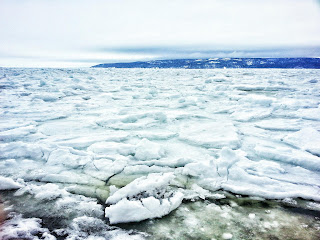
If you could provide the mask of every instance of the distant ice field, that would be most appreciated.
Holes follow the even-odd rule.
[[[205,199],[224,199],[230,194],[257,199],[278,200],[291,203],[297,199],[304,199],[314,210],[320,211],[320,70],[310,69],[206,69],[199,70],[173,69],[30,69],[0,68],[0,196],[12,205],[10,209],[14,212],[0,229],[0,239],[28,237],[32,239],[55,239],[59,236],[66,239],[148,239],[148,233],[125,230],[116,225],[164,217],[171,213],[181,214],[190,202],[200,202]],[[232,239],[231,232],[221,232],[222,239]],[[183,224],[190,227],[194,222],[191,218]],[[218,207],[210,205],[209,213]],[[253,222],[255,214],[248,215]],[[189,209],[183,216],[190,216]],[[28,211],[23,207],[27,201]],[[276,224],[268,228],[278,228]]]

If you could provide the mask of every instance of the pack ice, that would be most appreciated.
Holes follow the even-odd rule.
[[[14,215],[6,225],[18,224],[28,238],[34,233],[50,239],[59,236],[70,239],[88,239],[88,232],[80,222],[86,222],[96,230],[94,239],[125,239],[127,231],[108,225],[163,217],[178,208],[183,201],[203,199],[219,190],[269,199],[302,198],[320,202],[320,120],[319,113],[320,91],[319,70],[247,69],[210,70],[158,69],[12,69],[0,68],[1,119],[0,124],[0,191],[6,193],[17,190],[14,197],[22,202],[26,199],[37,208],[47,202],[52,208],[52,218],[65,218],[64,225],[53,227],[54,234],[40,224],[49,216],[34,210],[35,218],[25,219],[19,215]],[[145,235],[137,233],[130,233],[131,238],[140,239]],[[66,210],[70,213],[67,217],[59,214]],[[16,237],[16,232],[12,231],[12,238]],[[30,228],[24,227],[29,220]]]

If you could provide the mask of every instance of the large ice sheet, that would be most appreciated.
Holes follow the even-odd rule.
[[[280,164],[273,162],[263,160],[259,162],[249,160],[241,150],[234,151],[228,148],[224,148],[219,152],[220,157],[215,161],[213,160],[206,163],[189,163],[180,173],[184,175],[189,175],[196,179],[199,185],[206,189],[214,191],[220,189],[228,190],[232,192],[263,197],[271,199],[279,199],[289,197],[301,197],[318,201],[320,200],[318,193],[318,183],[319,177],[317,174],[311,177],[315,181],[308,179],[311,172],[303,168],[282,168]],[[302,175],[306,175],[305,179],[301,179]],[[301,184],[298,189],[296,184]],[[295,178],[298,180],[293,181]]]
[[[51,206],[46,214],[31,209],[37,218],[64,219],[68,227],[58,231],[63,239],[127,238],[128,232],[111,229],[106,222],[106,215],[110,223],[137,221],[164,216],[180,206],[182,199],[193,200],[222,197],[214,192],[221,189],[235,193],[273,199],[302,198],[319,201],[320,163],[319,70],[217,69],[196,70],[170,69],[15,69],[2,69],[0,94],[1,102],[0,116],[0,189],[7,194],[17,191],[12,200],[23,202],[28,199],[36,205],[47,203]],[[38,234],[52,234],[39,224],[30,224],[40,229]],[[101,204],[88,197],[92,197],[108,204],[104,214]],[[141,234],[132,234],[132,238],[141,239]],[[96,234],[89,234],[91,228],[96,228]],[[23,218],[17,217],[14,221],[24,222]],[[66,221],[63,213],[68,213]]]

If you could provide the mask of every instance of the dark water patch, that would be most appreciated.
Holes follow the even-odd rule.
[[[310,214],[310,211],[319,215],[319,212],[305,209],[298,207],[293,211],[288,210],[282,203],[274,200],[267,200],[236,195],[226,193],[227,197],[223,199],[212,199],[194,202],[190,201],[184,201],[180,207],[166,216],[160,219],[151,219],[136,223],[117,224],[124,229],[133,229],[140,231],[146,232],[152,236],[148,239],[197,239],[201,240],[218,239],[223,239],[224,234],[229,233],[233,235],[232,239],[244,239],[248,240],[263,239],[297,239],[314,240],[318,239],[320,233],[319,229],[320,225],[319,219],[314,217],[315,214]]]

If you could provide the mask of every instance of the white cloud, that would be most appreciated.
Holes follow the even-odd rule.
[[[0,27],[1,31],[0,46],[0,65],[4,65],[7,56],[23,56],[23,60],[28,56],[32,57],[41,52],[44,58],[53,59],[58,62],[68,58],[64,52],[73,52],[74,57],[90,54],[89,59],[95,58],[96,52],[89,53],[88,49],[158,46],[162,47],[173,46],[193,46],[213,49],[226,48],[234,49],[251,47],[295,47],[314,46],[320,43],[320,9],[317,1],[309,0],[242,0],[164,0],[160,1],[152,0],[120,0],[114,1],[90,0],[57,0],[53,1],[49,0],[0,0]],[[122,60],[139,59],[149,56],[129,55],[117,55]],[[102,59],[114,59],[110,53],[105,52]]]

